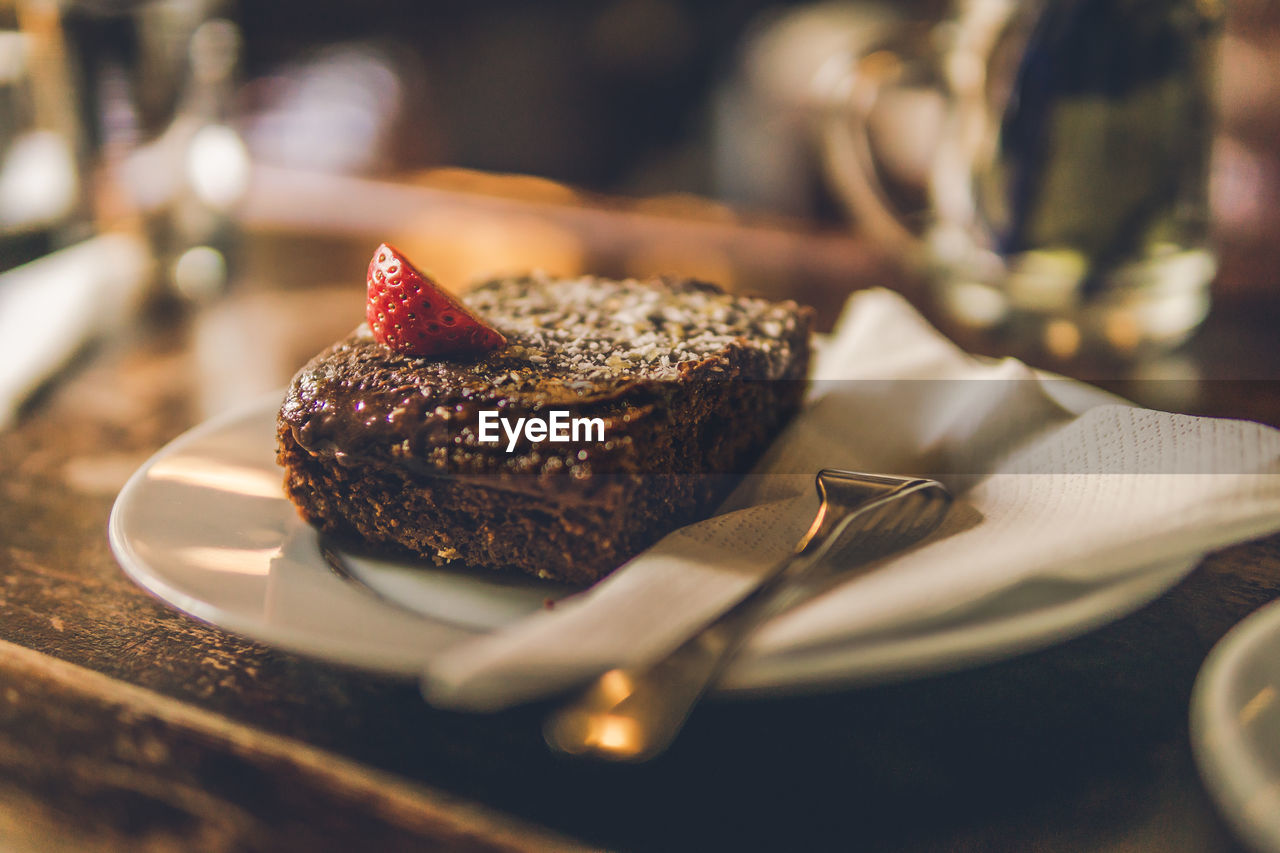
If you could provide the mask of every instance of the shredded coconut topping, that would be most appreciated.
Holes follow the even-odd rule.
[[[785,364],[789,348],[787,341],[796,329],[795,305],[726,294],[709,286],[687,281],[645,282],[632,279],[620,281],[591,277],[564,279],[537,275],[489,282],[466,294],[465,302],[509,337],[509,346],[495,355],[527,364],[533,374],[553,373],[589,381],[621,378],[674,379],[681,364],[717,354],[735,341],[766,354],[770,363]],[[511,373],[512,381],[519,381],[519,373]]]

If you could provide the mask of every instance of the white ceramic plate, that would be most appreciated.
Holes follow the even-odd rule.
[[[110,520],[110,543],[122,567],[136,582],[166,602],[202,620],[269,645],[339,663],[392,674],[416,675],[431,657],[450,644],[504,626],[568,593],[566,588],[526,578],[471,574],[372,558],[331,549],[299,517],[281,491],[282,472],[274,463],[275,415],[284,392],[208,421],[168,444],[135,473],[117,498]],[[1193,567],[1194,561],[1158,566],[1104,583],[1039,582],[1016,586],[940,623],[889,636],[797,654],[750,656],[736,660],[719,689],[733,693],[830,689],[851,684],[908,678],[1004,657],[1052,644],[1129,613],[1173,584]]]
[[[1200,672],[1193,691],[1191,710],[1191,734],[1195,759],[1209,791],[1231,825],[1255,850],[1280,851],[1280,601],[1261,608],[1232,629],[1212,650]]]

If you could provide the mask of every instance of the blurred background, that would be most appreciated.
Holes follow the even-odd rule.
[[[938,20],[952,3],[780,2],[776,0],[550,0],[535,5],[511,0],[234,3],[223,0],[0,0],[0,272],[0,336],[31,337],[32,305],[62,287],[68,302],[89,302],[50,334],[63,349],[140,304],[193,305],[216,301],[233,289],[346,283],[358,298],[369,247],[390,239],[453,288],[481,275],[538,267],[561,273],[698,275],[748,290],[791,295],[833,311],[847,290],[900,275],[836,202],[813,127],[825,104],[813,81],[832,57],[867,45],[904,19]],[[1280,262],[1280,3],[1240,0],[1227,9],[1216,88],[1219,114],[1210,179],[1210,205],[1219,258],[1214,301],[1276,305]]]

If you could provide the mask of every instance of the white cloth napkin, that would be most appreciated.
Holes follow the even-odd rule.
[[[62,366],[85,344],[119,324],[134,311],[152,266],[144,241],[131,234],[101,234],[0,274],[0,429],[14,417],[23,401]]]
[[[823,467],[939,478],[958,495],[946,522],[927,541],[773,619],[753,636],[743,656],[795,651],[854,639],[939,618],[1031,578],[1103,582],[1178,559],[1189,561],[1215,548],[1280,529],[1280,432],[1254,423],[1198,418],[1139,409],[1075,382],[1041,376],[1017,361],[987,362],[970,357],[945,340],[898,295],[879,290],[856,293],[818,359],[808,405],[715,517],[675,532],[591,589],[495,633],[447,649],[429,663],[423,690],[435,705],[479,710],[500,708],[555,692],[613,666],[643,659],[677,644],[689,630],[736,599],[754,576],[785,556],[806,528],[818,504],[812,478]]]

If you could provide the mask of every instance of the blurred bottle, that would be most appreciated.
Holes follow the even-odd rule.
[[[62,16],[77,71],[76,92],[88,138],[86,158],[96,172],[95,209],[98,218],[109,223],[131,218],[141,223],[156,262],[155,299],[204,300],[221,292],[228,282],[236,241],[233,212],[247,189],[250,165],[246,148],[229,120],[241,45],[238,26],[225,15],[228,5],[222,0],[74,0],[66,5]]]
[[[70,89],[71,67],[56,1],[45,0],[0,0],[0,272],[25,263],[84,237],[89,231],[89,211],[79,153],[83,146],[82,127],[72,99],[66,96]]]

